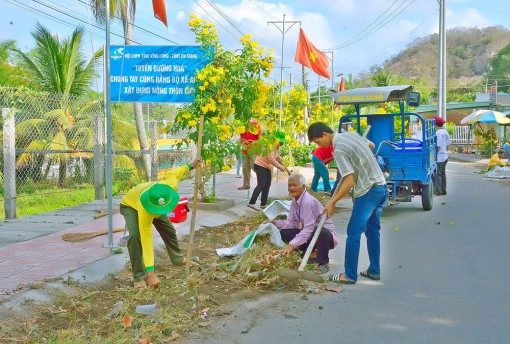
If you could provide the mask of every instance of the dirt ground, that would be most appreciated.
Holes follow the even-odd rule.
[[[268,293],[279,292],[302,291],[310,286],[311,282],[302,281],[296,282],[278,278],[277,272],[280,268],[297,269],[301,260],[297,252],[285,259],[279,256],[277,247],[270,243],[268,237],[256,238],[256,244],[241,258],[219,258],[214,249],[233,246],[257,227],[266,218],[261,214],[255,217],[221,226],[203,228],[195,233],[192,252],[193,261],[188,279],[184,267],[172,266],[166,252],[156,252],[156,269],[161,282],[158,289],[133,290],[129,263],[124,271],[111,276],[103,283],[91,286],[72,281],[64,281],[65,286],[54,295],[55,301],[50,304],[29,301],[30,315],[8,314],[0,324],[0,343],[165,343],[177,341],[192,331],[210,326],[213,316],[221,316],[221,305],[242,300],[255,298]],[[156,304],[157,308],[154,314],[140,314],[135,310],[138,305]],[[188,243],[185,238],[180,243],[185,255]],[[35,289],[44,287],[44,282],[31,285]],[[324,203],[328,200],[324,195],[320,200]]]

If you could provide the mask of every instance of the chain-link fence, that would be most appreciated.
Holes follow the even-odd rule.
[[[106,147],[104,105],[102,99],[95,99],[37,93],[23,89],[0,88],[2,152],[0,158],[2,187],[0,205],[0,219],[11,219],[16,217],[60,208],[105,197],[105,151]],[[158,171],[189,163],[192,153],[190,147],[182,146],[181,138],[167,137],[163,130],[173,108],[165,104],[142,104],[121,103],[112,105],[111,112],[112,133],[111,137],[113,170],[113,195],[122,194],[137,183],[157,178]],[[146,143],[141,146],[139,136]],[[135,111],[139,111],[139,117],[135,116]]]

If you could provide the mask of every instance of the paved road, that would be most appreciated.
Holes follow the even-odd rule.
[[[510,283],[508,264],[510,260],[510,230],[508,223],[510,181],[488,179],[474,173],[475,169],[471,164],[451,162],[447,166],[448,196],[434,197],[434,208],[428,212],[422,211],[420,199],[388,208],[383,215],[382,244],[382,280],[377,282],[359,278],[357,285],[345,286],[342,293],[310,294],[303,300],[301,294],[274,294],[228,306],[229,315],[215,318],[211,315],[214,325],[204,334],[195,334],[182,343],[206,342],[211,343],[415,343],[508,343],[510,334],[510,299],[508,290]],[[333,253],[333,271],[342,271],[345,233],[345,222],[338,229],[341,241],[340,248]],[[366,267],[368,260],[363,240],[359,268]]]

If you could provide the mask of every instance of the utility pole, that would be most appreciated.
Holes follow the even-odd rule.
[[[440,7],[439,16],[439,42],[438,75],[438,116],[446,120],[446,40],[445,17],[445,0],[437,0]]]
[[[323,53],[327,54],[331,54],[331,58],[327,57],[330,59],[331,63],[331,89],[334,89],[334,50],[322,50]]]
[[[283,21],[269,21],[266,23],[275,25],[282,34],[281,56],[280,73],[280,104],[279,109],[280,113],[279,118],[279,129],[281,129],[281,119],[283,111],[283,73],[284,65],[283,67],[284,59],[284,51],[285,35],[288,30],[297,23],[301,24],[301,21],[285,21],[286,14],[283,14]],[[286,27],[286,24],[290,24],[290,26]],[[283,26],[280,28],[280,24]]]

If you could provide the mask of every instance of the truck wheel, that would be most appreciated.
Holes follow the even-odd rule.
[[[428,211],[432,209],[433,205],[433,185],[431,181],[430,184],[423,184],[421,185],[422,189],[422,206],[424,210]]]

